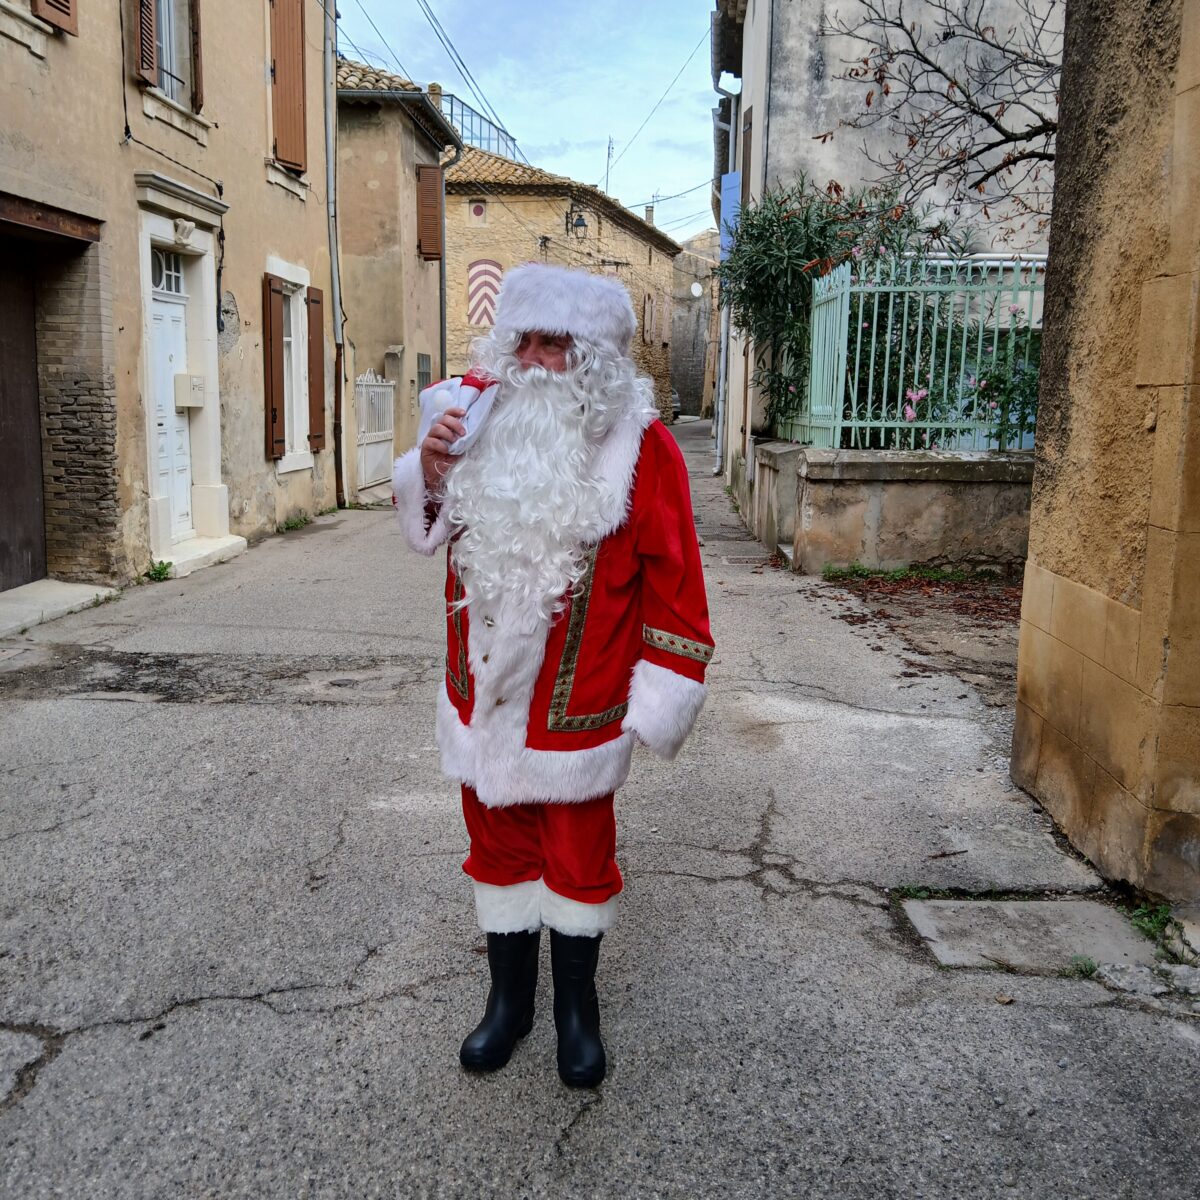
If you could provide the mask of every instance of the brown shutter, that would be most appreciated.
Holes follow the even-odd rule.
[[[320,289],[309,287],[307,293],[308,379],[309,430],[308,438],[311,451],[317,451],[325,448],[325,358],[323,293]]]
[[[59,29],[68,34],[78,36],[78,0],[32,0],[31,10],[32,15]]]
[[[156,33],[157,9],[156,0],[137,0],[137,25],[135,41],[135,76],[140,80],[153,86],[158,86],[157,38]]]
[[[265,413],[265,452],[268,459],[282,458],[286,450],[283,325],[283,309],[284,287],[282,279],[267,272],[263,278],[264,405]]]
[[[442,169],[434,165],[420,165],[417,169],[417,205],[418,251],[423,260],[441,260],[442,253]]]
[[[202,110],[204,98],[203,83],[201,30],[201,0],[189,0],[189,11],[191,42],[192,89],[192,98],[191,103],[193,111],[198,113]]]
[[[744,207],[750,200],[751,157],[753,134],[752,108],[748,107],[745,111],[742,126],[742,156],[741,179],[741,203]]]
[[[277,162],[300,172],[307,170],[307,143],[306,136],[304,6],[303,0],[271,0],[272,107],[274,139],[274,156]]]

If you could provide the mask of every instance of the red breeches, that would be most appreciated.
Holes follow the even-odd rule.
[[[624,885],[615,859],[616,831],[613,794],[578,803],[541,803],[489,808],[481,804],[472,788],[462,785],[463,812],[470,838],[470,853],[462,868],[474,881],[501,887],[541,879],[552,893],[586,904],[601,904],[619,893]]]

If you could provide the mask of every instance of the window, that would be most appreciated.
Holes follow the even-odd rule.
[[[182,257],[177,253],[156,249],[152,250],[151,262],[152,270],[152,286],[156,291],[184,296]]]
[[[278,163],[298,174],[303,174],[307,168],[307,140],[305,62],[305,24],[303,0],[273,0],[270,11],[270,70],[273,138],[273,156]]]
[[[174,102],[199,113],[203,102],[200,26],[200,0],[137,0],[136,74],[141,81],[157,89]]]
[[[323,295],[319,289],[269,273],[264,276],[264,396],[266,457],[277,460],[279,472],[312,467],[312,451],[324,449],[326,420],[325,396]]]
[[[417,388],[419,392],[432,385],[432,360],[431,355],[418,353],[417,358]]]

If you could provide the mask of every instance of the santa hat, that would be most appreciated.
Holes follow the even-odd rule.
[[[637,325],[629,295],[619,279],[549,265],[530,263],[510,269],[504,276],[498,300],[495,328],[498,332],[519,334],[530,331],[552,334],[567,334],[594,344],[603,350],[621,356],[627,355]]]

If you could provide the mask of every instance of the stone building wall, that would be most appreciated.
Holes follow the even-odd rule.
[[[450,374],[463,374],[470,365],[470,341],[487,332],[489,325],[470,325],[467,312],[467,280],[469,264],[486,259],[497,262],[503,270],[532,261],[613,274],[627,286],[639,324],[630,355],[640,369],[654,380],[656,401],[665,419],[670,420],[672,262],[674,256],[615,220],[598,206],[584,209],[589,231],[584,239],[566,236],[565,216],[572,203],[568,195],[504,193],[491,184],[478,188],[465,181],[448,183],[446,201],[447,304],[447,369]],[[484,217],[474,216],[472,209],[482,203]]]
[[[323,122],[322,8],[309,2],[305,10],[306,173],[300,180],[272,162],[269,7],[226,0],[206,0],[202,32],[205,99],[199,116],[138,84],[132,71],[133,35],[129,12],[122,27],[118,5],[79,5],[78,37],[57,33],[30,15],[29,0],[10,0],[0,13],[0,195],[100,223],[100,242],[62,267],[38,260],[40,376],[47,466],[49,571],[62,577],[122,582],[148,568],[151,557],[172,558],[171,545],[153,542],[154,470],[146,300],[150,292],[147,219],[193,218],[173,234],[193,283],[203,280],[205,294],[192,293],[198,328],[224,318],[224,330],[188,337],[189,371],[205,376],[208,399],[193,421],[217,428],[202,477],[197,466],[194,512],[212,518],[199,536],[259,538],[301,511],[311,514],[335,503],[332,409],[334,358]],[[275,259],[295,265],[324,296],[326,445],[309,468],[282,473],[264,453],[263,276]],[[145,199],[150,194],[184,196],[171,214]]]
[[[682,243],[684,251],[674,260],[674,304],[672,338],[672,383],[680,398],[682,413],[699,416],[712,405],[708,390],[712,380],[707,375],[714,337],[716,306],[716,286],[711,272],[719,254],[719,233],[714,229],[705,231]],[[699,298],[692,294],[695,283],[702,289]]]
[[[1200,4],[1182,0],[1147,6],[1134,0],[1080,0],[1068,11],[1056,195],[1047,282],[1041,400],[1028,563],[1022,613],[1013,778],[1043,802],[1075,844],[1109,875],[1171,897],[1200,898],[1200,422],[1196,400],[1200,374]]]

